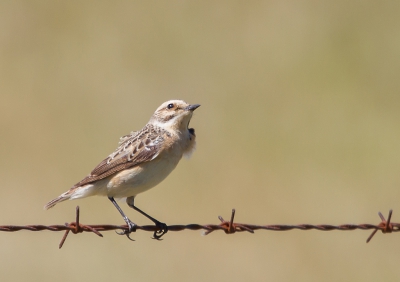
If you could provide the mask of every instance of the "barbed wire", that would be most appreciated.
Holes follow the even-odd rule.
[[[218,217],[221,222],[220,224],[210,224],[202,225],[198,224],[172,225],[168,225],[168,231],[199,230],[205,230],[204,236],[218,230],[222,230],[227,234],[233,234],[237,232],[248,232],[253,233],[257,230],[283,231],[296,230],[311,230],[328,231],[339,230],[343,231],[362,230],[374,230],[365,242],[368,243],[379,230],[385,233],[400,232],[400,223],[391,223],[392,209],[389,213],[387,221],[381,212],[377,213],[382,221],[377,225],[369,224],[354,224],[332,225],[323,224],[317,225],[306,224],[292,225],[258,225],[238,223],[234,222],[235,212],[233,208],[230,221],[226,221],[220,216]],[[110,225],[106,224],[98,225],[86,225],[80,223],[80,214],[79,205],[76,208],[76,221],[62,225],[27,225],[23,226],[9,225],[0,226],[0,231],[13,232],[24,230],[33,231],[41,231],[45,230],[54,231],[65,231],[58,248],[63,246],[68,235],[71,231],[74,234],[86,232],[91,232],[101,237],[103,237],[100,231],[120,230],[125,231],[129,229],[127,225]],[[158,231],[159,227],[152,225],[146,225],[142,226],[136,226],[136,230],[140,230],[154,232]]]

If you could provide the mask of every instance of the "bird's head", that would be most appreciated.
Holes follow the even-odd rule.
[[[179,131],[184,132],[182,131],[188,130],[188,126],[194,110],[201,106],[198,104],[193,104],[191,105],[182,100],[169,100],[171,101],[164,102],[161,106],[157,108],[150,120],[150,124],[151,123],[167,130]]]

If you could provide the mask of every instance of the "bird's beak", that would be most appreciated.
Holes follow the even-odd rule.
[[[193,111],[199,107],[200,107],[200,104],[192,104],[194,105],[190,105],[186,107],[186,110],[191,111]]]

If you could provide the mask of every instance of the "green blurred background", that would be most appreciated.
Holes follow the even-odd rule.
[[[237,222],[260,224],[310,224],[379,223],[377,212],[394,209],[393,222],[400,222],[400,148],[400,78],[400,1],[29,1],[0,1],[0,81],[1,173],[0,224],[61,224],[74,220],[75,206],[80,205],[82,222],[89,224],[123,224],[120,215],[106,198],[95,197],[82,200],[65,202],[49,211],[43,211],[43,205],[83,178],[99,162],[116,148],[119,137],[142,127],[162,102],[176,98],[203,105],[195,113],[191,123],[197,133],[197,150],[190,160],[183,159],[174,172],[160,185],[136,198],[137,205],[167,224],[218,223],[218,214],[229,219],[231,208],[237,208]],[[170,281],[399,281],[400,238],[397,234],[383,236],[380,232],[367,246],[369,231],[335,232],[305,231],[240,233],[228,236],[221,232],[202,237],[200,231],[169,232],[161,242],[150,239],[151,233],[137,231],[132,242],[111,232],[104,232],[104,239],[87,233],[69,237],[61,251],[57,247],[63,233],[25,232],[0,234],[0,268],[3,281],[69,281],[73,280]],[[122,204],[129,217],[139,224],[151,224],[145,218]]]

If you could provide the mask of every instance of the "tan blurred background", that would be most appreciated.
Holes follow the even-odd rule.
[[[237,208],[236,221],[257,224],[379,223],[377,212],[394,209],[393,222],[400,222],[400,110],[400,31],[400,2],[351,1],[1,1],[0,6],[0,161],[1,175],[0,224],[60,224],[74,220],[75,205],[80,205],[83,222],[89,224],[123,224],[120,215],[105,197],[66,202],[49,211],[43,211],[43,205],[81,179],[117,146],[119,137],[142,127],[162,102],[176,98],[203,105],[195,113],[191,123],[197,133],[197,150],[190,160],[182,160],[177,169],[162,184],[137,198],[137,205],[161,221],[171,224],[200,223],[218,223],[218,215],[229,218],[231,208]],[[111,232],[105,232],[102,239],[92,234],[71,235],[61,251],[57,247],[63,233],[27,232],[0,233],[0,270],[3,281],[112,281],[399,281],[400,238],[398,234],[376,236],[370,244],[364,243],[370,231],[336,232],[303,231],[242,233],[228,236],[221,232],[203,237],[199,231],[169,232],[160,243],[150,239],[151,233],[137,231],[132,242]],[[139,224],[151,224],[148,220],[121,203],[130,218]]]

